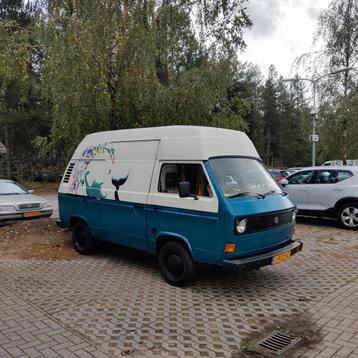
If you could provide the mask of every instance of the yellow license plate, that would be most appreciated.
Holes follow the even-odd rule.
[[[24,217],[36,217],[41,215],[41,213],[37,211],[32,211],[34,212],[26,212],[24,213]]]
[[[291,254],[291,251],[287,251],[289,252],[285,252],[280,254],[273,257],[272,264],[274,264],[275,265],[285,261],[290,258]]]

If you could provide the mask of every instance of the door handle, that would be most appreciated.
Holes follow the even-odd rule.
[[[307,189],[298,189],[299,192],[306,192],[309,190]]]
[[[134,208],[144,208],[144,204],[134,204]]]
[[[340,188],[336,188],[336,189],[333,190],[335,191],[339,191],[340,192],[344,190]]]

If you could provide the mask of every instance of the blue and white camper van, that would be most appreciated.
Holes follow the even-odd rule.
[[[135,248],[158,256],[159,266],[164,277],[170,284],[181,286],[189,284],[193,280],[196,262],[238,269],[256,268],[284,261],[302,249],[302,243],[293,240],[296,212],[295,206],[265,168],[252,142],[244,132],[224,129],[189,126],[162,127],[111,131],[90,134],[80,143],[69,163],[59,189],[60,225],[73,229],[73,240],[76,250],[82,254],[90,254],[95,250],[98,240],[108,241]]]

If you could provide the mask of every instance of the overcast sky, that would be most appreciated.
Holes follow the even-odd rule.
[[[265,77],[270,63],[275,65],[280,75],[286,76],[293,75],[290,72],[293,61],[301,54],[312,50],[313,36],[315,31],[320,10],[328,7],[329,0],[249,0],[249,2],[247,10],[253,22],[253,28],[245,33],[245,39],[247,47],[244,53],[240,55],[240,60],[252,62],[259,65]]]

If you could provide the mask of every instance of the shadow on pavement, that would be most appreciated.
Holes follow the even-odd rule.
[[[338,221],[334,219],[326,218],[312,217],[300,216],[298,217],[297,218],[297,222],[298,224],[316,226],[324,226],[328,227],[341,228],[341,227]]]

